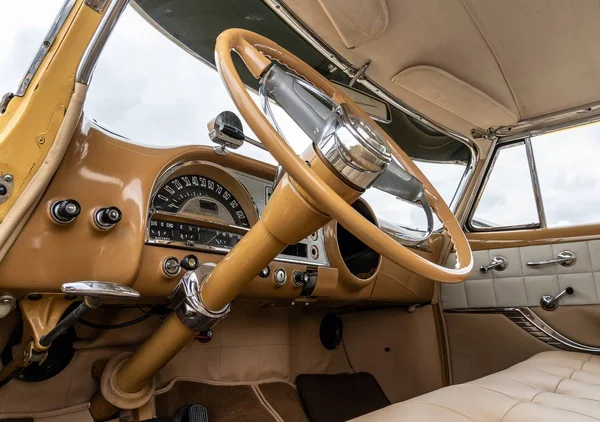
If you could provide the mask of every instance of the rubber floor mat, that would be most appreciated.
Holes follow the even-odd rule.
[[[273,422],[274,418],[265,407],[255,393],[251,386],[244,385],[236,386],[219,386],[187,381],[176,382],[168,392],[155,396],[155,404],[157,417],[162,418],[171,417],[183,406],[193,404],[200,404],[207,409],[208,418],[209,422],[243,422],[247,421],[260,422]]]
[[[369,373],[364,372],[353,374],[322,375],[318,374],[303,374],[295,378],[300,398],[311,421],[316,422],[344,422],[390,405],[389,401],[375,378]]]

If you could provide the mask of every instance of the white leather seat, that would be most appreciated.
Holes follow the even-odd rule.
[[[600,421],[600,356],[571,352],[553,351],[540,353],[525,361],[503,371],[468,383],[447,387],[385,408],[353,420],[358,422],[403,421],[442,421],[446,422],[485,421],[507,422],[536,421]]]

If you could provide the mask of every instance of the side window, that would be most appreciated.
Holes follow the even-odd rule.
[[[497,149],[493,163],[472,214],[469,225],[475,231],[545,227],[550,228],[592,224],[600,224],[600,198],[598,191],[600,184],[600,165],[596,162],[600,151],[600,123],[596,123],[536,136]],[[527,152],[527,142],[531,147],[529,158]],[[537,180],[537,189],[533,181]]]
[[[502,147],[498,149],[481,196],[471,220],[472,228],[482,230],[520,226],[539,226],[539,220],[525,146],[523,142]]]
[[[598,159],[600,152],[600,123],[596,123],[571,129],[556,132],[531,138],[546,219],[547,227],[561,227],[577,225],[596,224],[600,223],[600,166]]]

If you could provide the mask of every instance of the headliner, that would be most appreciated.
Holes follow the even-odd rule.
[[[476,126],[482,129],[514,124],[520,121],[600,101],[600,52],[596,45],[600,37],[600,3],[596,0],[363,0],[285,0],[285,4],[318,36],[347,60],[357,66],[371,58],[372,63],[367,72],[371,78],[398,98],[433,120],[466,135]]]

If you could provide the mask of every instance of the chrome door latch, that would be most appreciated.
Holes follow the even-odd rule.
[[[539,261],[530,261],[525,264],[528,266],[534,266],[532,267],[541,266],[555,264],[559,264],[564,267],[569,267],[575,264],[576,260],[576,256],[572,251],[566,250],[558,253],[556,258],[547,260]]]
[[[540,305],[544,310],[548,311],[552,311],[558,308],[558,301],[563,297],[567,295],[571,295],[574,293],[574,289],[572,287],[568,287],[555,296],[547,295],[542,296],[540,301]]]
[[[494,256],[491,260],[490,264],[486,266],[481,266],[479,271],[483,274],[487,274],[490,270],[502,271],[506,269],[508,265],[508,261],[502,256]]]

